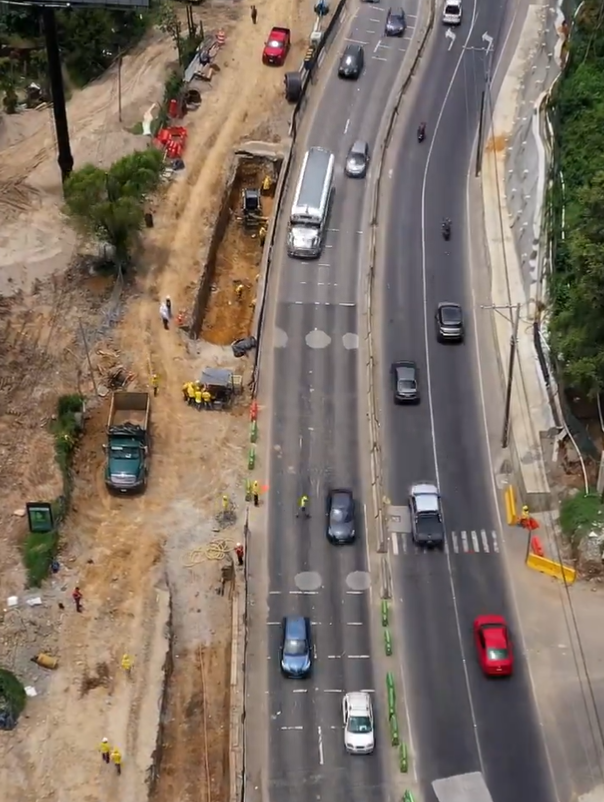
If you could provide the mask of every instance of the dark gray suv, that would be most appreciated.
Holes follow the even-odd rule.
[[[451,302],[441,302],[438,305],[435,317],[437,338],[439,342],[463,342],[464,336],[464,327],[462,307],[459,304]]]
[[[359,78],[363,70],[364,64],[364,51],[362,46],[357,44],[349,44],[345,49],[340,60],[338,71],[338,76],[341,78],[351,79],[355,80]]]
[[[354,497],[352,491],[347,489],[331,489],[328,495],[327,502],[327,539],[334,544],[344,544],[353,542],[356,536],[355,525],[355,506]]]

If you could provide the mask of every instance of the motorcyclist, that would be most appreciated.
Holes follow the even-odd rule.
[[[444,237],[447,238],[450,236],[451,230],[451,220],[448,218],[444,218],[442,222],[442,232]]]
[[[425,122],[421,122],[418,128],[417,133],[418,141],[422,141],[425,137],[426,129],[426,124]]]

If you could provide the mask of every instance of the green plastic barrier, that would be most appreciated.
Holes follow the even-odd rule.
[[[381,610],[382,626],[387,628],[389,621],[389,612],[388,603],[385,599],[381,603]]]
[[[250,442],[252,443],[256,443],[258,434],[258,426],[256,421],[252,421],[250,425]]]
[[[396,696],[395,691],[393,687],[388,686],[387,691],[388,703],[389,717],[390,717],[396,714]]]
[[[245,498],[246,502],[247,502],[251,501],[252,495],[251,491],[252,489],[252,483],[251,479],[246,479],[245,482]]]
[[[253,470],[255,466],[255,460],[256,456],[255,447],[252,445],[249,450],[248,455],[248,470]]]
[[[406,790],[403,795],[403,802],[415,802],[414,799],[413,795],[410,790]]]
[[[399,732],[398,723],[396,715],[391,715],[389,720],[390,724],[391,742],[392,746],[398,746],[400,742],[399,737]]]
[[[392,672],[387,672],[386,677],[386,682],[388,689],[392,688],[394,691],[394,677]]]
[[[399,765],[401,773],[406,773],[408,770],[408,756],[406,744],[404,742],[400,744],[399,751]]]
[[[384,631],[384,643],[386,656],[392,656],[392,641],[390,632],[387,628]]]

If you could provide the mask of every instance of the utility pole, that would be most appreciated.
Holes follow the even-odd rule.
[[[481,96],[478,131],[476,157],[475,178],[479,176],[481,171],[482,158],[484,123],[484,116],[486,89],[483,89]]]
[[[514,305],[486,305],[481,308],[494,310],[496,312],[506,312],[510,315],[514,313],[512,320],[513,331],[510,340],[510,345],[504,414],[502,436],[501,444],[503,449],[508,446],[509,438],[511,403],[513,384],[514,371],[516,358],[521,308],[521,302]]]
[[[118,72],[117,76],[118,90],[118,119],[121,124],[122,120],[122,56],[121,51],[118,57],[118,63],[117,68]]]
[[[483,52],[485,55],[485,84],[481,94],[480,110],[478,124],[477,149],[476,155],[475,176],[478,177],[481,172],[485,125],[485,109],[487,97],[490,103],[491,70],[493,51],[493,38],[486,31],[482,36],[482,40],[486,46],[484,47],[469,47],[465,49],[469,50]]]

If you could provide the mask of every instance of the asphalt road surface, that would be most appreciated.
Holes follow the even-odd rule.
[[[372,756],[351,758],[344,751],[341,708],[344,692],[377,689],[371,657],[369,570],[359,463],[367,443],[359,413],[359,331],[363,210],[368,198],[368,181],[347,178],[343,171],[346,154],[355,139],[365,139],[373,150],[381,119],[417,26],[413,1],[406,6],[409,28],[404,38],[383,39],[387,8],[366,4],[347,14],[337,40],[326,56],[297,146],[297,164],[283,205],[272,270],[277,275],[276,302],[267,324],[274,349],[262,356],[273,386],[271,405],[271,461],[268,485],[268,585],[267,614],[268,679],[264,722],[248,722],[247,741],[257,730],[267,734],[267,776],[248,766],[249,785],[272,799],[290,802],[337,798],[365,802],[389,797],[383,767],[385,743]],[[298,261],[287,257],[285,243],[286,223],[302,155],[310,145],[328,148],[336,155],[335,198],[323,255],[316,261]],[[304,681],[291,681],[280,676],[278,656],[281,617],[290,614],[308,615],[313,623],[316,658],[312,677]],[[329,486],[352,487],[358,500],[357,544],[340,547],[329,545],[325,536],[325,500]],[[366,67],[358,82],[338,79],[337,60],[347,41],[363,43]],[[310,519],[296,518],[297,499],[304,493],[310,497]]]
[[[410,108],[400,123],[391,163],[389,215],[385,218],[378,280],[381,312],[381,397],[386,489],[399,520],[389,538],[396,596],[403,600],[399,617],[405,649],[404,666],[421,800],[435,800],[432,781],[468,772],[482,772],[494,802],[550,802],[554,797],[526,664],[518,646],[513,678],[491,683],[479,671],[472,639],[472,620],[481,613],[503,613],[514,629],[514,611],[508,591],[492,499],[489,461],[485,453],[482,412],[476,375],[467,256],[465,211],[467,174],[475,159],[472,146],[478,125],[481,92],[485,85],[486,33],[494,39],[494,63],[511,24],[512,4],[496,0],[474,4],[466,0],[462,24],[453,43],[438,29],[424,56]],[[424,553],[412,545],[406,503],[410,483],[424,479],[437,481],[442,494],[447,536],[445,553]],[[411,358],[419,363],[422,401],[418,407],[394,407],[388,369],[392,360]],[[434,316],[438,301],[459,301],[467,312],[465,345],[441,345],[436,342]],[[440,228],[443,217],[452,218],[452,240],[445,243]],[[418,144],[415,131],[420,120],[426,120],[428,135],[424,144]]]

